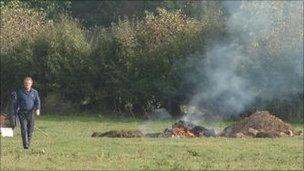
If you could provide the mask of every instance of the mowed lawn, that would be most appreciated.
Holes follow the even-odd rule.
[[[1,170],[14,170],[18,169],[25,170],[42,170],[46,169],[53,170],[142,170],[150,169],[159,170],[179,170],[183,169],[187,170],[208,169],[255,170],[259,169],[280,170],[286,170],[288,169],[299,170],[303,169],[303,137],[299,137],[271,139],[262,139],[248,138],[244,139],[228,138],[115,138],[92,138],[91,135],[94,131],[101,131],[128,129],[143,129],[151,131],[160,131],[170,126],[175,120],[157,121],[150,122],[128,119],[111,119],[99,116],[42,116],[36,119],[36,127],[31,150],[23,151],[19,128],[13,138],[1,138]],[[223,122],[209,123],[205,121],[202,125],[206,127],[214,127],[220,129],[231,123]],[[303,128],[302,124],[295,125],[297,130]]]

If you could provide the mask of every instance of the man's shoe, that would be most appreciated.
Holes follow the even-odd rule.
[[[25,146],[24,149],[29,149],[29,147],[27,146]]]

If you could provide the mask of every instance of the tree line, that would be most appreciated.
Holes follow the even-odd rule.
[[[204,73],[195,73],[195,61],[205,58],[202,54],[210,48],[210,40],[229,41],[231,36],[227,27],[227,20],[230,14],[224,7],[223,2],[162,1],[53,1],[13,1],[1,2],[1,110],[8,104],[10,93],[22,85],[22,78],[29,75],[35,79],[35,86],[41,93],[42,101],[53,94],[57,94],[62,101],[68,101],[78,107],[113,110],[122,113],[131,113],[136,116],[142,116],[156,108],[160,102],[162,106],[171,106],[171,114],[177,114],[181,112],[176,109],[179,103],[187,103],[196,92],[197,85],[206,81]],[[286,108],[292,106],[296,114],[304,110],[296,105],[303,100],[303,90],[290,101],[284,101]],[[193,72],[191,80],[185,81],[186,73]],[[272,101],[268,104],[284,103]],[[282,109],[283,104],[276,108]],[[197,75],[197,81],[193,75]]]

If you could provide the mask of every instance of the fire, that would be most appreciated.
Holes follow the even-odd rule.
[[[172,128],[169,128],[165,129],[164,134],[165,136],[170,137],[197,137],[206,136],[210,136],[210,131],[203,127],[196,125],[193,124],[182,120],[180,120],[172,125]]]
[[[180,125],[176,126],[174,129],[173,127],[172,133],[172,137],[195,137],[195,136],[193,132],[182,125]]]

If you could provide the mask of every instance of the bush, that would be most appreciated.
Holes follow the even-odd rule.
[[[64,97],[71,99],[75,102],[79,102],[85,98],[86,92],[91,89],[87,86],[88,69],[85,69],[91,65],[88,59],[90,51],[90,46],[86,41],[85,37],[82,30],[77,22],[65,16],[62,16],[59,22],[48,28],[48,30],[44,30],[34,39],[32,48],[33,52],[33,66],[36,66],[36,70],[34,76],[42,83],[41,88],[43,88],[44,92],[55,91],[60,93]]]
[[[57,99],[74,102],[70,106],[86,105],[82,108],[103,106],[121,112],[128,112],[134,115],[143,115],[160,106],[173,106],[176,110],[171,114],[178,114],[180,102],[186,103],[192,98],[203,102],[198,104],[217,113],[234,113],[232,109],[223,107],[219,104],[235,94],[225,90],[219,96],[208,99],[195,99],[194,95],[212,94],[218,76],[224,75],[232,69],[234,74],[243,78],[248,78],[255,100],[249,105],[266,108],[272,111],[288,113],[293,113],[292,117],[302,116],[303,108],[297,106],[303,102],[303,96],[298,97],[294,94],[303,94],[303,73],[302,64],[303,24],[299,20],[301,13],[291,13],[295,10],[299,12],[302,8],[295,3],[277,2],[241,3],[239,11],[230,16],[226,12],[222,2],[167,1],[155,3],[166,8],[159,8],[154,12],[145,12],[145,15],[137,18],[120,18],[117,22],[106,28],[96,27],[84,30],[77,20],[70,18],[67,14],[61,15],[62,11],[68,9],[71,2],[24,2],[14,1],[10,2],[1,2],[1,107],[6,106],[10,92],[21,87],[24,76],[32,76],[35,81],[35,86],[41,93],[42,101],[48,94],[55,95]],[[234,66],[233,56],[237,56],[234,50],[243,55],[242,62]],[[229,46],[228,50],[217,53],[216,49],[230,44],[238,44],[241,48]],[[218,75],[213,73],[213,68],[226,69]],[[266,21],[262,24],[256,23],[266,18],[272,23]],[[55,7],[60,7],[60,14],[56,13]],[[111,6],[116,3],[104,3]],[[290,17],[282,17],[283,13]],[[97,18],[104,17],[96,14]],[[46,18],[57,19],[52,21]],[[88,18],[96,16],[91,14]],[[242,91],[236,87],[237,92]],[[42,11],[37,10],[41,7]]]
[[[28,18],[28,21],[32,21],[32,26],[35,31],[30,30],[24,32],[20,31],[18,38],[10,37],[6,35],[5,40],[13,43],[5,45],[8,47],[1,52],[1,105],[6,106],[10,92],[19,88],[22,84],[22,79],[26,76],[32,76],[36,82],[35,87],[40,90],[42,99],[50,92],[54,91],[60,93],[64,97],[71,99],[76,102],[81,102],[86,96],[90,90],[89,84],[86,79],[90,76],[88,73],[92,61],[89,60],[90,46],[86,41],[84,34],[79,24],[75,21],[66,16],[62,16],[59,22],[53,23],[44,22],[43,28],[39,23],[42,23],[43,18],[36,16],[41,13],[31,12],[36,15],[33,17],[29,14],[27,15],[23,12],[28,10],[20,5],[21,6],[4,6],[5,10],[4,13],[12,13],[15,11],[22,11],[13,15],[18,19],[21,18]],[[21,22],[16,21],[11,33],[23,26]],[[11,15],[5,14],[2,21],[7,21]],[[8,27],[7,24],[3,27]],[[31,34],[27,35],[29,31]]]
[[[42,13],[35,10],[24,8],[23,4],[17,1],[13,1],[1,6],[1,33],[0,37],[1,41],[1,49],[0,53],[1,59],[1,110],[5,107],[8,101],[9,97],[11,91],[16,90],[21,83],[23,77],[31,74],[32,72],[30,68],[32,68],[32,56],[31,43],[33,39],[38,33],[40,29],[44,29],[49,23],[45,20],[45,15]]]
[[[1,33],[0,37],[1,41],[1,54],[10,52],[15,46],[25,39],[32,39],[36,33],[46,25],[45,14],[41,12],[35,10],[24,8],[24,6],[21,2],[17,1],[12,1],[5,5],[1,5]]]
[[[194,51],[199,40],[198,36],[203,27],[200,23],[193,19],[188,18],[179,11],[170,12],[163,9],[158,9],[157,13],[147,13],[143,20],[139,20],[121,19],[117,24],[113,24],[110,29],[102,29],[94,47],[93,57],[99,70],[98,79],[103,82],[102,86],[96,88],[98,92],[104,92],[104,96],[111,101],[114,108],[119,111],[129,110],[129,106],[140,106],[141,111],[146,111],[149,105],[149,101],[153,98],[159,99],[163,96],[167,96],[174,95],[179,88],[178,81],[172,73],[172,67],[175,61]]]

